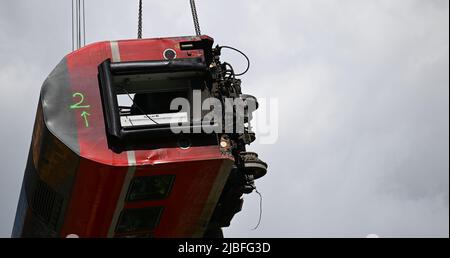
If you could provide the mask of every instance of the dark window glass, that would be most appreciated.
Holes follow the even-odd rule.
[[[153,230],[158,224],[163,211],[163,207],[148,207],[150,208],[138,209],[130,209],[122,211],[116,230],[116,233],[126,233]]]
[[[163,175],[161,176],[139,177],[133,179],[127,197],[127,201],[142,201],[159,200],[167,198],[168,195],[171,190],[175,177],[176,176],[170,175]]]
[[[188,99],[189,95],[187,91],[181,91],[179,92],[162,92],[150,93],[136,94],[133,100],[134,103],[131,107],[131,115],[159,114],[163,114],[176,113],[180,112],[180,110],[171,110],[170,108],[171,102],[175,99],[179,98]]]

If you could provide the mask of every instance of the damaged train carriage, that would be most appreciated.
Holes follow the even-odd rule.
[[[220,61],[221,47],[213,48],[213,40],[207,36],[104,42],[92,44],[66,56],[50,75],[42,88],[30,150],[13,231],[13,237],[66,237],[70,235],[85,237],[222,237],[221,227],[228,227],[234,215],[241,210],[243,194],[254,191],[254,180],[265,175],[268,166],[254,153],[246,152],[245,147],[256,139],[250,127],[251,111],[232,113],[244,119],[247,125],[242,132],[225,133],[222,123],[211,123],[215,133],[205,133],[204,126],[192,113],[170,110],[170,99],[185,98],[192,104],[194,91],[201,92],[201,100],[214,97],[224,102],[226,98],[241,99],[246,103],[257,103],[255,98],[241,93],[241,83],[228,64]],[[200,133],[174,133],[169,121],[176,117],[191,131],[200,128]],[[129,97],[132,105],[125,106],[120,102]]]

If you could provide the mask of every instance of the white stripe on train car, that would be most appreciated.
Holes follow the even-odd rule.
[[[121,213],[124,207],[126,197],[132,180],[135,174],[137,161],[136,163],[135,151],[129,151],[127,152],[128,164],[128,170],[123,182],[121,192],[117,202],[114,214],[108,232],[108,237],[110,238],[114,237],[116,226],[118,222]]]
[[[115,62],[121,62],[121,59],[119,45],[117,41],[111,41],[110,44],[111,46],[112,60],[110,61]]]
[[[115,210],[108,232],[108,237],[114,237],[116,226],[118,222],[121,213],[124,207],[125,199],[133,177],[134,177],[136,169],[136,163],[137,165],[135,153],[134,151],[127,151],[128,166],[128,170],[124,180],[119,198],[118,198]],[[112,62],[121,62],[121,57],[120,52],[119,45],[117,41],[110,41],[111,49]]]

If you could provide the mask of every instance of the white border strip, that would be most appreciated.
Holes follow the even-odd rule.
[[[110,42],[111,48],[112,58],[112,62],[121,62],[120,52],[119,45],[117,41],[112,41]]]
[[[123,183],[120,195],[117,201],[117,203],[115,211],[108,232],[108,237],[110,238],[114,237],[116,225],[117,225],[119,218],[120,215],[124,207],[126,196],[128,192],[131,182],[135,174],[136,168],[136,163],[135,152],[133,151],[128,151],[127,153],[128,161],[128,165],[129,167]]]

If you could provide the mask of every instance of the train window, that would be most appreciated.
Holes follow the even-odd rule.
[[[102,99],[106,122],[113,136],[120,138],[124,133],[137,130],[167,127],[171,124],[186,123],[191,123],[191,110],[171,110],[170,105],[173,100],[182,98],[192,103],[193,91],[205,89],[206,81],[206,67],[202,59],[187,59],[185,60],[159,61],[112,63],[108,60],[101,64],[99,68],[100,89],[102,94]]]
[[[196,91],[201,91],[201,100],[209,98],[210,76],[205,61],[199,58],[169,60],[113,63],[108,59],[99,66],[99,83],[108,142],[109,148],[118,153],[138,147],[145,141],[154,144],[156,139],[164,138],[166,143],[168,137],[177,136],[173,129],[172,125],[177,125],[177,132],[196,132],[202,129],[202,116],[209,112],[202,110],[200,117],[193,114],[193,102]],[[173,99],[186,98],[190,110],[171,110],[170,105]]]
[[[129,129],[148,126],[163,125],[174,123],[187,123],[189,120],[188,113],[180,110],[171,110],[170,105],[173,99],[182,98],[188,100],[191,98],[191,81],[180,81],[162,82],[152,82],[152,86],[159,84],[167,86],[171,85],[178,84],[180,88],[170,89],[170,87],[164,91],[160,91],[152,87],[145,91],[138,91],[131,82],[123,83],[125,82],[117,83],[116,89],[119,108],[120,120],[122,128]]]
[[[167,198],[172,188],[175,179],[175,175],[162,175],[160,176],[138,177],[133,179],[131,183],[129,191],[127,197],[127,201],[144,201],[159,200]]]
[[[163,207],[147,207],[149,208],[137,209],[129,209],[123,210],[120,216],[119,221],[116,228],[116,233],[126,233],[152,231],[158,224],[161,216],[163,212]]]

